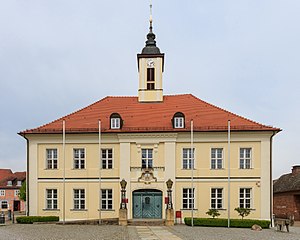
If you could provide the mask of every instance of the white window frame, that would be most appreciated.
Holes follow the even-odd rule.
[[[104,210],[112,210],[113,208],[113,190],[111,189],[101,189],[101,209]],[[108,195],[112,194],[111,195],[111,196]]]
[[[11,180],[7,181],[7,186],[12,186],[13,185]]]
[[[252,192],[252,188],[250,187],[244,187],[239,189],[239,207],[242,208],[247,208],[251,209],[253,208],[252,199],[253,199]],[[247,193],[247,190],[249,190],[249,193]],[[249,197],[247,197],[247,194],[249,194]]]
[[[184,117],[174,117],[174,128],[184,128]]]
[[[85,148],[73,148],[73,165],[74,163],[73,168],[76,169],[85,169],[86,167],[86,160],[85,162],[86,156],[86,152]],[[79,157],[75,157],[76,153],[76,151],[79,151],[78,156]],[[84,156],[82,158],[82,151]],[[78,160],[78,165],[76,165],[76,164]]]
[[[73,189],[73,209],[76,210],[85,210],[86,208],[86,202],[85,193],[85,189]],[[78,192],[78,196],[75,196],[76,192],[77,190]],[[82,195],[83,193],[83,197]]]
[[[101,149],[101,168],[104,169],[113,169],[113,157],[114,153],[112,148],[105,148]],[[111,151],[111,157],[109,157],[109,151]],[[109,163],[111,162],[111,167],[109,167]],[[104,168],[104,164],[105,162],[105,166]]]
[[[252,148],[250,147],[243,147],[239,149],[239,168],[242,169],[251,169],[252,167]],[[245,151],[250,150],[250,153],[248,158],[247,156],[247,152]],[[248,161],[249,163],[249,164],[247,163]]]
[[[211,154],[210,156],[211,162],[210,161],[211,169],[223,169],[224,167],[224,159],[223,148],[211,148]],[[218,156],[220,149],[221,151],[221,157],[219,157],[219,154]],[[221,165],[219,164],[220,162],[221,164]],[[213,156],[214,153],[214,158]]]
[[[183,188],[182,191],[182,209],[195,209],[195,189],[194,187],[192,191],[192,188]],[[186,195],[186,196],[183,195],[187,194]],[[186,194],[185,192],[186,190]]]
[[[142,168],[144,169],[153,168],[153,153],[154,153],[153,149],[149,148],[145,148],[141,149],[141,158],[142,162],[141,160]],[[145,162],[145,164],[142,163]],[[145,151],[145,156],[144,154]],[[150,154],[151,151],[151,155]],[[152,157],[150,156],[152,155]]]
[[[223,193],[223,188],[219,188],[215,187],[217,188],[211,188],[210,199],[211,204],[210,205],[211,209],[223,209],[223,203],[224,205],[223,196],[224,198]],[[221,191],[221,197],[218,196],[220,189]],[[219,206],[219,200],[221,200],[221,206]],[[213,195],[214,193],[215,197],[213,197]],[[214,205],[216,206],[213,206]]]
[[[1,189],[0,192],[0,196],[5,196],[5,190]]]
[[[46,169],[58,169],[58,149],[56,148],[50,148],[52,149],[48,148],[50,149],[46,149]]]
[[[22,181],[18,180],[17,182],[17,186],[22,186]]]
[[[14,196],[18,197],[20,192],[20,190],[18,189],[16,190],[14,190]]]
[[[193,152],[191,148],[183,148],[182,151],[182,169],[192,169],[192,165],[195,170],[195,158],[194,160],[195,154],[195,148],[193,148]],[[185,154],[185,150],[186,152],[186,157]],[[185,163],[186,161],[186,165]]]
[[[46,209],[50,209],[55,210],[53,209],[58,209],[58,190],[56,189],[46,189]]]
[[[1,209],[10,209],[9,208],[9,204],[7,200],[1,200],[1,207],[0,205]],[[6,207],[3,208],[3,203],[6,202],[6,206],[8,207],[4,208]]]
[[[118,117],[112,117],[111,120],[111,129],[120,129],[121,123],[121,119]]]

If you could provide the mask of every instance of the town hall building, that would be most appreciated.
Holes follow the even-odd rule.
[[[127,209],[128,219],[166,219],[166,204],[170,199],[166,183],[169,179],[173,182],[171,196],[174,212],[180,212],[182,216],[207,217],[206,212],[210,209],[218,209],[224,219],[229,215],[233,218],[238,218],[236,207],[253,209],[248,218],[270,220],[272,215],[272,137],[281,130],[255,122],[208,103],[191,94],[163,95],[164,55],[157,46],[150,18],[150,28],[145,46],[137,57],[139,87],[137,96],[120,96],[106,97],[82,109],[39,127],[18,133],[27,140],[27,214],[31,216],[45,216],[54,215],[65,221],[119,218],[119,210],[124,202]],[[126,195],[121,202],[121,183],[122,179],[126,181]]]

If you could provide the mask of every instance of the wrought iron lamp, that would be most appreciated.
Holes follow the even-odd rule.
[[[167,189],[168,200],[167,209],[173,209],[172,198],[172,189],[171,191],[173,184],[173,182],[170,178],[166,183],[168,190]]]
[[[126,197],[126,187],[127,183],[125,179],[122,179],[121,183],[120,181],[121,189],[121,200],[120,209],[127,209],[126,202],[127,202]]]

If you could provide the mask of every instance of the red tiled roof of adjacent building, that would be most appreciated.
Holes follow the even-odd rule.
[[[0,169],[0,188],[14,188],[18,187],[19,189],[19,186],[17,186],[17,181],[21,181],[23,182],[26,178],[26,172],[17,172],[13,173],[10,169]],[[8,181],[12,181],[12,185],[10,186],[9,187],[7,183]]]
[[[220,108],[199,99],[191,94],[182,94],[180,95],[168,95],[163,97],[163,102],[152,102],[144,103],[138,102],[138,97],[114,97],[108,96],[78,111],[47,124],[34,129],[26,130],[19,133],[21,135],[33,133],[62,133],[62,121],[65,120],[66,128],[66,133],[81,133],[98,132],[98,121],[101,120],[101,132],[167,132],[190,131],[190,123],[192,119],[194,123],[194,131],[227,131],[228,120],[231,120],[231,131],[280,131],[280,129],[258,123],[242,117]],[[183,129],[173,128],[172,123],[172,118],[176,112],[180,112],[184,114],[185,118],[185,126]],[[110,129],[110,117],[112,113],[118,113],[121,117],[123,121],[123,125],[121,129]]]

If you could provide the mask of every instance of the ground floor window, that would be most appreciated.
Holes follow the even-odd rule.
[[[211,191],[211,209],[222,209],[223,207],[223,189],[221,188],[212,188]]]
[[[46,192],[46,208],[49,209],[57,209],[57,204],[58,206],[57,201],[58,203],[57,196],[57,189],[47,189]]]
[[[240,208],[251,208],[251,193],[252,189],[250,188],[240,188],[239,202]]]
[[[76,210],[80,210],[85,209],[85,189],[74,189],[74,209]]]
[[[101,192],[101,208],[104,210],[111,210],[112,208],[112,189],[102,189]]]
[[[4,209],[8,209],[8,202],[6,200],[2,200],[1,203],[1,208]]]
[[[188,188],[183,188],[183,209],[194,209],[194,190],[196,189]]]

